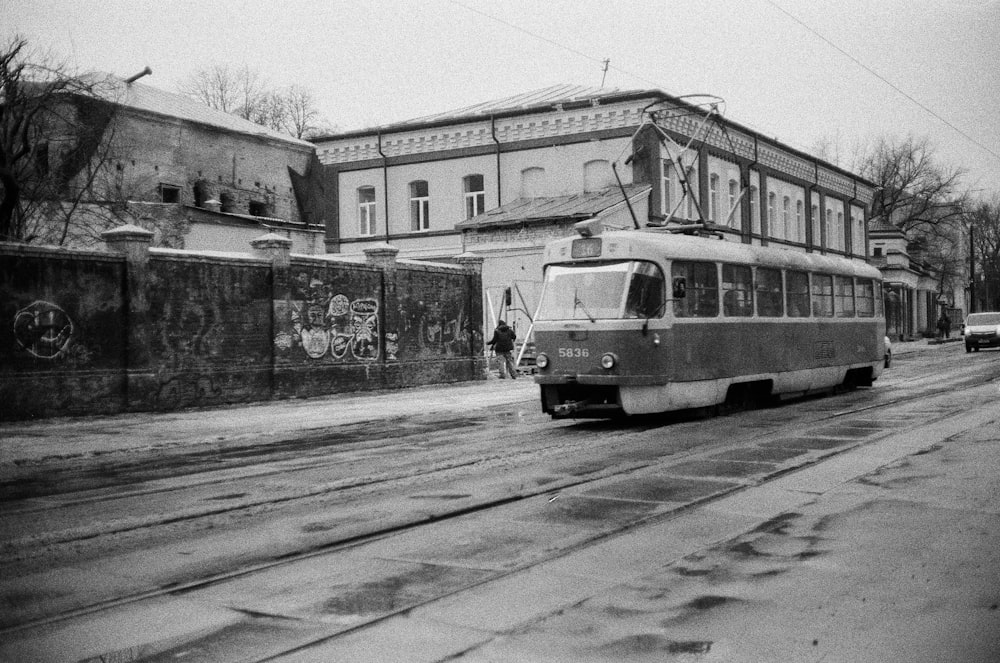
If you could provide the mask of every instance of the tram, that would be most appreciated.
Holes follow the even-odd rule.
[[[611,417],[731,404],[740,405],[848,387],[869,386],[881,375],[884,365],[884,317],[879,270],[860,261],[648,229],[601,232],[579,223],[580,236],[556,240],[544,248],[544,286],[533,326],[537,352],[535,360],[543,410],[554,417]]]

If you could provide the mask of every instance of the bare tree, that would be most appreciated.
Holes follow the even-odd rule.
[[[214,65],[192,73],[179,87],[179,91],[213,108],[229,113],[275,130],[285,132],[297,138],[302,138],[327,128],[328,124],[320,116],[312,93],[306,89],[295,85],[284,88],[273,87],[257,73],[246,66],[235,68],[224,65]]]
[[[996,195],[991,200],[980,201],[969,210],[968,219],[972,235],[972,245],[977,273],[975,286],[977,302],[972,303],[982,310],[1000,310],[1000,196]]]
[[[933,148],[926,138],[920,139],[909,136],[903,139],[881,138],[861,163],[860,174],[875,184],[877,188],[873,199],[871,213],[873,217],[881,218],[908,234],[914,231],[932,235],[937,234],[938,226],[953,224],[963,220],[965,195],[960,189],[960,180],[964,173],[961,169],[950,169],[936,162]]]
[[[32,50],[24,38],[16,37],[0,53],[0,228],[0,240],[28,242],[41,241],[55,244],[95,242],[103,229],[131,219],[124,204],[137,183],[128,181],[121,164],[129,159],[130,148],[118,135],[118,106],[115,102],[123,83],[113,77],[73,74],[68,67]]]

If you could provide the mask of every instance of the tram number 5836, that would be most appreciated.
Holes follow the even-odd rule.
[[[589,348],[578,348],[580,347],[572,348],[560,347],[558,350],[558,356],[565,358],[583,358],[589,356]]]

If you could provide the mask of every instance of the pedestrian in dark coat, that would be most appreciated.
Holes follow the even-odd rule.
[[[499,375],[501,379],[505,379],[508,372],[512,379],[516,379],[517,375],[516,367],[513,356],[514,344],[516,337],[514,330],[507,325],[505,321],[500,319],[492,337],[487,344],[492,347],[500,360]]]

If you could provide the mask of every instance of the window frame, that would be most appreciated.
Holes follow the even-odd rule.
[[[675,318],[718,318],[720,313],[719,298],[719,271],[717,263],[709,261],[681,260],[676,260],[671,262],[671,284],[675,283],[677,278],[682,277],[686,280],[685,297],[674,299],[673,314]],[[697,278],[710,276],[702,282]]]
[[[410,219],[411,231],[416,232],[425,232],[430,229],[429,208],[429,183],[425,180],[414,180],[409,183],[410,193]],[[424,190],[421,196],[421,187]]]
[[[810,280],[812,311],[813,317],[822,318],[834,318],[834,294],[833,275],[827,274],[813,273]],[[824,286],[828,285],[828,289]]]
[[[754,271],[754,281],[756,312],[757,317],[768,318],[784,317],[784,287],[782,269],[775,267],[758,266]],[[762,274],[769,275],[767,279],[762,278]]]
[[[481,214],[485,211],[485,179],[482,174],[475,173],[463,176],[463,188],[466,219],[470,219]],[[474,178],[478,178],[479,189],[472,189],[476,181]]]
[[[722,294],[722,313],[724,317],[753,317],[755,309],[753,271],[750,265],[723,263],[720,285]]]
[[[376,221],[377,205],[376,190],[374,186],[370,185],[364,185],[357,187],[356,192],[358,208],[358,228],[360,237],[367,237],[376,235]],[[367,195],[370,191],[371,199],[369,200],[361,198]]]

